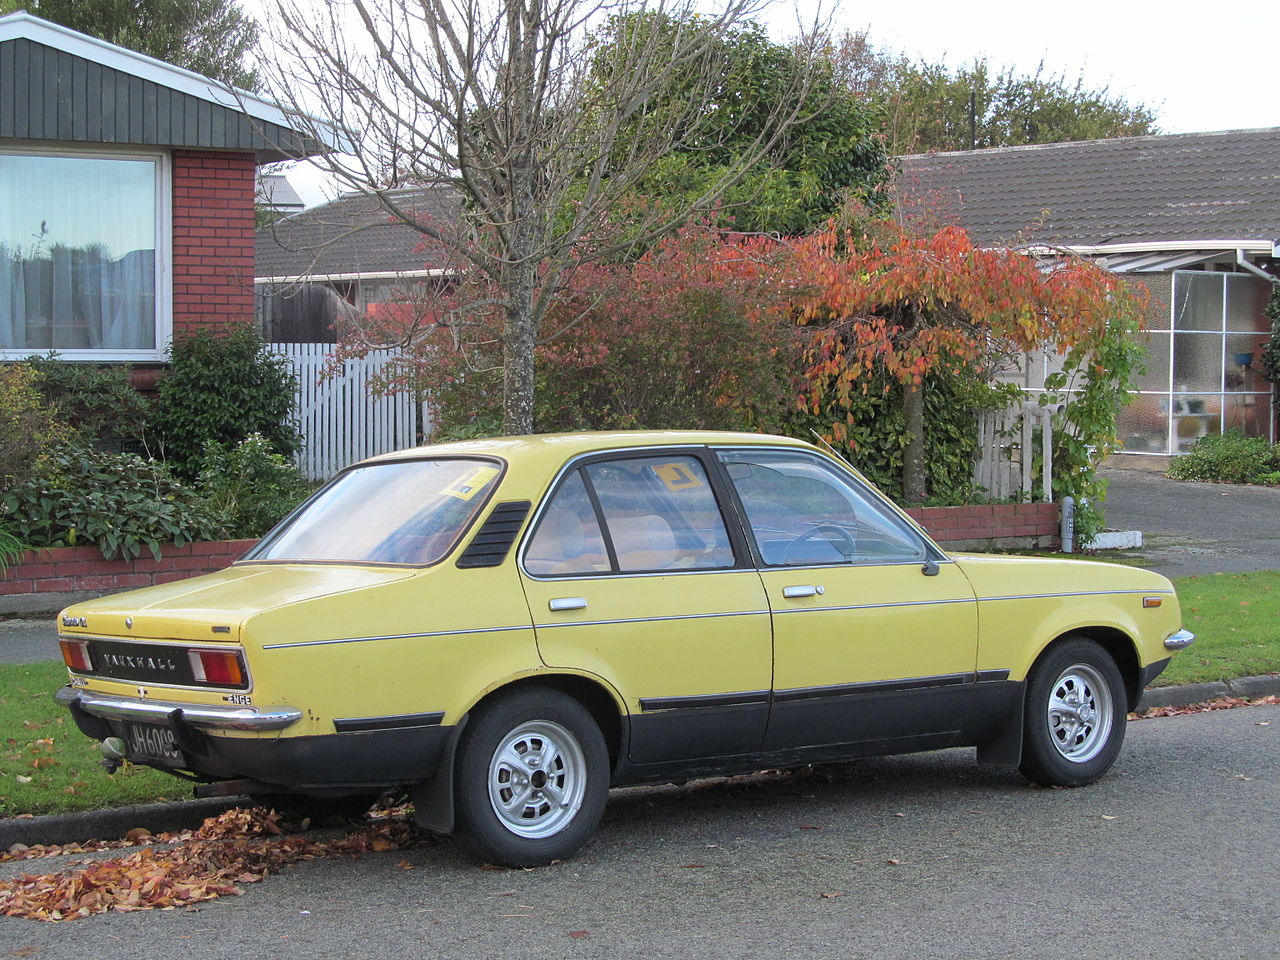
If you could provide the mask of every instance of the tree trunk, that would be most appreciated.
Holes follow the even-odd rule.
[[[926,495],[926,482],[924,466],[924,405],[923,386],[910,383],[903,386],[902,407],[909,439],[903,453],[903,500],[910,504],[922,503]]]
[[[536,327],[533,315],[534,282],[531,268],[526,271],[521,264],[514,272],[521,275],[505,289],[508,300],[503,336],[504,371],[503,384],[503,432],[507,435],[526,435],[533,433],[534,375],[534,357],[536,342]]]

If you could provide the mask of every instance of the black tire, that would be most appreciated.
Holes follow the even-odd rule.
[[[1032,670],[1028,678],[1020,770],[1029,780],[1047,786],[1080,786],[1093,782],[1105,774],[1115,762],[1123,743],[1127,713],[1127,696],[1123,678],[1115,661],[1097,642],[1075,635],[1050,648]]]
[[[535,866],[570,857],[593,835],[607,800],[609,772],[608,754],[600,728],[588,710],[572,697],[548,687],[528,687],[503,694],[474,711],[460,739],[455,779],[456,835],[486,862],[513,867]]]

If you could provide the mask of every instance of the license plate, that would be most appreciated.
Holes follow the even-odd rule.
[[[183,764],[183,759],[176,745],[172,731],[162,726],[128,723],[125,730],[130,759],[143,762],[156,761],[176,766]]]

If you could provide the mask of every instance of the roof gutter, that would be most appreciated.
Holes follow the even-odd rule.
[[[1029,253],[1050,255],[1064,251],[1083,256],[1102,256],[1129,253],[1174,251],[1231,250],[1271,256],[1275,243],[1271,240],[1221,239],[1203,239],[1205,240],[1159,241],[1090,245],[1063,244],[1059,245],[1033,245],[1022,249]]]
[[[1246,259],[1242,249],[1236,249],[1236,264],[1240,267],[1274,284],[1280,283],[1280,278],[1273,275],[1260,268]]]
[[[299,275],[255,277],[254,284],[274,284],[285,285],[303,283],[317,283],[368,280],[403,280],[455,276],[459,274],[457,270],[446,268],[430,268],[418,270],[358,272],[336,273],[316,273]]]

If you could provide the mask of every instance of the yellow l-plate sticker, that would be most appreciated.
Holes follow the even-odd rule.
[[[674,492],[701,487],[705,485],[702,479],[685,464],[680,462],[671,462],[657,465],[652,468],[655,474],[662,482],[667,489]]]
[[[450,496],[467,502],[487,486],[491,480],[499,474],[500,469],[496,467],[485,466],[477,468],[446,487],[440,492],[444,495]]]

